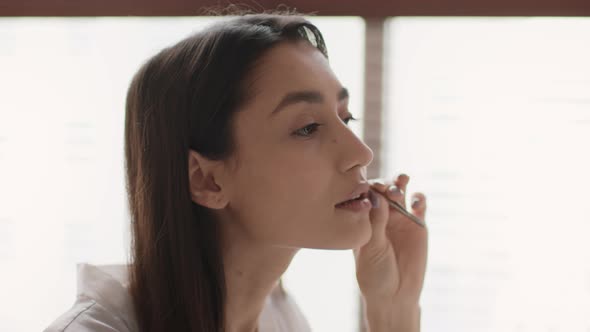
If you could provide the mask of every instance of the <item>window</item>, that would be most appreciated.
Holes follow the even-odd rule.
[[[586,239],[590,233],[590,172],[590,60],[590,20],[583,18],[453,18],[407,17],[393,19],[388,23],[389,61],[384,133],[385,155],[384,173],[402,170],[413,176],[408,191],[424,191],[429,197],[428,219],[430,232],[429,259],[422,301],[422,323],[424,331],[587,331],[590,327],[590,242]]]
[[[126,91],[132,76],[146,59],[160,50],[212,22],[216,18],[4,18],[0,19],[0,88],[3,93],[0,99],[0,197],[0,263],[3,267],[0,291],[4,300],[0,306],[0,319],[3,331],[40,331],[73,303],[76,290],[76,263],[110,264],[127,262],[129,240],[128,215],[124,182],[123,153],[124,105]],[[336,326],[339,331],[352,330],[356,307],[352,253],[302,251],[285,277],[285,285],[293,294],[314,328],[325,331],[327,326]],[[310,20],[317,24],[325,35],[334,71],[351,93],[350,108],[356,117],[362,117],[363,23],[360,18],[330,18],[314,17]],[[351,126],[359,136],[363,133],[358,122]]]

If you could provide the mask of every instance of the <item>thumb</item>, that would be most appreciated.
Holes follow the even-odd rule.
[[[389,216],[389,209],[386,200],[380,195],[372,191],[375,189],[369,189],[369,197],[374,207],[370,210],[369,215],[372,231],[371,238],[361,249],[364,251],[380,251],[387,247],[388,238],[385,231]]]

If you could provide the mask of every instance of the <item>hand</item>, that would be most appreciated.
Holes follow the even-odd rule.
[[[361,247],[353,250],[356,263],[356,274],[360,289],[366,302],[376,305],[387,304],[419,306],[419,300],[423,286],[427,257],[427,244],[428,238],[427,229],[419,226],[390,206],[380,194],[374,194],[378,200],[378,207],[370,210],[370,217],[372,235],[369,241]],[[383,183],[378,180],[370,180],[371,189],[385,194],[391,199],[397,201],[405,207],[406,198],[405,193],[409,180],[409,176],[402,174],[397,177],[393,184],[396,191],[392,193],[387,190],[391,183]],[[410,212],[425,221],[426,197],[421,193],[415,193],[412,200],[413,203]]]

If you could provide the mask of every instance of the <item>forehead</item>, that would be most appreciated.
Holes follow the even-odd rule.
[[[328,96],[336,96],[341,86],[331,69],[327,60],[321,52],[307,42],[301,41],[297,42],[283,42],[272,48],[259,59],[250,76],[249,92],[254,96],[253,101],[257,102],[276,103],[288,92],[303,90],[316,90]]]

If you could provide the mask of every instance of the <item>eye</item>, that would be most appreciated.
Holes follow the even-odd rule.
[[[296,130],[293,134],[297,136],[308,137],[310,137],[312,134],[316,132],[319,127],[323,125],[322,124],[314,123],[312,123],[300,129]],[[357,121],[358,119],[353,117],[352,115],[351,115],[346,118],[342,120],[346,125],[348,125],[350,121]]]
[[[316,123],[312,123],[300,129],[296,130],[293,134],[297,136],[308,137],[312,135],[316,130],[317,132],[317,128],[321,126],[321,124]]]
[[[348,125],[350,121],[357,121],[358,119],[353,117],[351,114],[350,116],[349,116],[343,120],[344,123]]]

